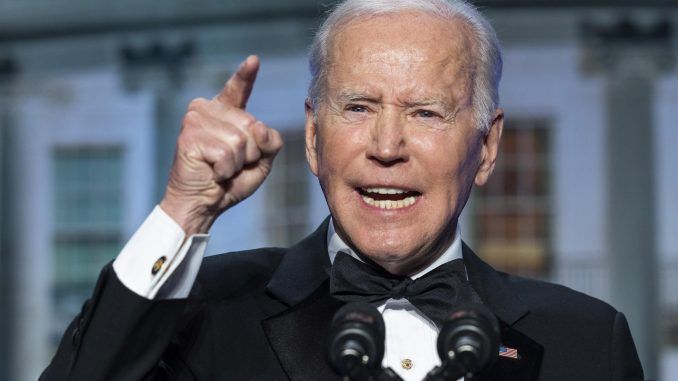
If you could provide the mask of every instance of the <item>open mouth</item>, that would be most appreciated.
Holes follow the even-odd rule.
[[[407,207],[413,205],[416,201],[417,197],[421,196],[421,193],[397,188],[379,187],[371,187],[365,188],[361,187],[357,189],[364,202],[371,206],[372,206],[382,209],[398,209]]]

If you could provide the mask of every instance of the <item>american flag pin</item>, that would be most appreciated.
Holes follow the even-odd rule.
[[[518,359],[519,358],[517,349],[508,347],[501,345],[500,344],[499,351],[499,356],[502,357],[514,359]]]

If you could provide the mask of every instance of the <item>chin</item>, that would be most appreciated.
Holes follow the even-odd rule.
[[[391,246],[377,246],[377,247],[369,245],[365,246],[356,245],[355,247],[361,255],[372,261],[390,273],[400,275],[410,273],[409,269],[413,269],[415,263],[419,262],[418,257],[415,250],[409,251],[403,251],[403,245]]]

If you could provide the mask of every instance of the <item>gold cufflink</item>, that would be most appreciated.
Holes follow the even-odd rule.
[[[405,358],[407,359],[401,359],[401,367],[406,370],[410,370],[413,366],[413,361],[410,359]]]
[[[168,259],[164,256],[158,258],[153,265],[151,271],[152,275],[156,275],[159,272],[166,261]]]

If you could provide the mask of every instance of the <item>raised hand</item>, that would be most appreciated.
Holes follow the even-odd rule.
[[[249,56],[227,82],[221,92],[210,100],[199,98],[190,102],[178,139],[174,159],[164,198],[160,203],[161,208],[180,224],[187,234],[205,233],[220,214],[252,194],[262,183],[270,172],[274,157],[283,145],[279,132],[268,127],[245,110],[246,104],[252,90],[259,67],[259,59],[255,56]]]

